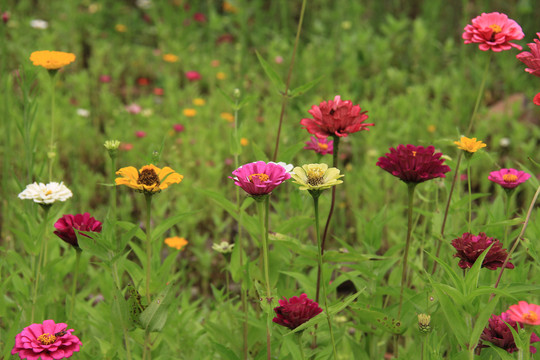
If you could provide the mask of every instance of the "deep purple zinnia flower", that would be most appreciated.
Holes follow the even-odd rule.
[[[432,145],[425,148],[421,146],[410,145],[398,145],[397,148],[390,148],[390,153],[386,153],[384,157],[380,157],[376,165],[387,171],[407,183],[418,183],[435,178],[441,177],[445,177],[445,173],[451,170],[447,165],[443,165],[445,159],[441,159],[442,153],[434,153],[435,149]]]
[[[307,147],[306,145],[303,149],[312,150],[322,155],[331,154],[333,154],[333,145],[334,141],[330,139],[326,138],[319,138],[315,136],[312,136],[308,142],[306,142]]]
[[[518,329],[516,321],[511,320],[509,316],[505,311],[499,316],[494,314],[488,321],[488,326],[483,331],[481,335],[481,340],[490,342],[496,346],[501,348],[510,353],[512,353],[518,350],[511,331],[505,323],[506,322],[518,332]],[[540,338],[535,333],[531,333],[530,343],[539,342]],[[532,353],[536,353],[536,348],[531,345],[530,352]],[[483,348],[487,345],[480,344],[479,347]],[[519,328],[523,328],[522,323]]]
[[[53,232],[64,241],[78,248],[79,247],[77,237],[74,230],[75,229],[86,232],[101,232],[102,228],[102,223],[98,221],[88,213],[83,214],[69,215],[63,215],[53,226],[58,230]],[[87,237],[89,236],[82,234]]]
[[[522,183],[529,179],[531,175],[523,171],[519,171],[515,169],[509,168],[511,169],[504,169],[504,168],[498,171],[490,172],[488,179],[500,185],[506,189],[511,189],[515,188]]]
[[[67,324],[63,323],[56,324],[53,320],[46,320],[41,323],[37,323],[33,324],[23,329],[21,333],[17,334],[15,340],[15,344],[11,352],[12,356],[18,353],[20,359],[36,360],[40,358],[43,360],[64,359],[72,356],[74,352],[78,352],[82,344],[78,337],[71,334],[74,329],[67,329]]]
[[[330,136],[346,137],[349,134],[363,130],[369,130],[368,126],[372,126],[375,124],[363,124],[369,118],[365,111],[362,112],[359,105],[353,105],[350,100],[345,101],[341,100],[340,96],[335,96],[334,100],[330,100],[326,102],[321,102],[318,106],[314,104],[308,112],[314,117],[302,119],[300,123],[310,133],[320,138],[326,138]]]
[[[304,292],[300,297],[294,296],[288,300],[285,298],[279,301],[280,306],[273,308],[277,316],[273,318],[273,322],[286,327],[292,330],[303,324],[323,311],[316,302],[308,298]]]
[[[498,239],[487,237],[485,233],[482,232],[478,235],[474,235],[470,233],[464,233],[462,237],[454,239],[452,242],[452,246],[458,251],[454,256],[460,258],[459,265],[462,269],[471,268],[480,255],[493,243],[493,245],[484,259],[482,266],[491,270],[494,270],[502,266],[508,254],[506,250],[502,248],[502,245]],[[513,269],[514,267],[513,263],[508,262],[505,268]]]
[[[269,194],[279,185],[284,181],[290,178],[291,176],[283,166],[275,163],[266,163],[263,161],[256,161],[258,162],[248,163],[240,167],[231,173],[235,176],[233,177],[228,177],[234,180],[235,184],[239,186],[250,195],[256,196]]]

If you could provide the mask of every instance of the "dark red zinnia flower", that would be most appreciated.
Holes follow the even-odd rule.
[[[470,233],[464,233],[461,238],[457,238],[452,241],[452,245],[458,252],[453,256],[460,258],[459,265],[462,269],[471,268],[480,255],[493,243],[493,245],[484,259],[482,266],[491,270],[494,270],[502,266],[508,254],[506,250],[502,248],[502,245],[498,239],[487,237],[485,233],[482,232],[478,235],[474,235]],[[513,270],[514,266],[513,263],[508,262],[505,267]]]
[[[481,341],[488,341],[510,353],[512,353],[518,350],[513,337],[511,331],[505,323],[506,322],[518,332],[518,329],[516,321],[511,320],[507,313],[503,312],[500,316],[494,314],[488,321],[488,326],[483,331],[481,335]],[[530,340],[531,344],[535,342],[539,342],[540,338],[533,332]],[[530,352],[532,353],[536,353],[536,348],[531,345]],[[480,343],[479,347],[483,348],[488,346],[481,343]],[[520,324],[520,328],[523,328],[523,324]]]
[[[308,296],[304,293],[299,296],[301,297],[293,296],[288,300],[285,298],[279,301],[280,306],[273,309],[277,316],[273,318],[273,322],[286,327],[292,330],[296,328],[322,312],[322,310],[317,303],[306,297]]]
[[[334,100],[323,102],[318,105],[313,105],[308,112],[314,117],[302,119],[300,122],[308,132],[320,138],[326,138],[329,136],[334,136],[345,137],[352,133],[364,130],[369,130],[368,126],[374,126],[374,124],[366,124],[363,122],[369,118],[366,111],[362,112],[359,105],[353,105],[350,100],[345,101],[341,100],[340,96],[335,96]]]
[[[435,149],[432,145],[425,148],[422,146],[414,146],[415,145],[398,145],[397,148],[390,148],[390,153],[386,153],[384,157],[380,157],[376,165],[387,171],[393,175],[408,183],[418,183],[435,178],[441,177],[445,177],[445,174],[451,170],[447,165],[443,165],[445,159],[441,159],[442,153],[434,153]]]
[[[83,214],[69,215],[65,215],[58,219],[54,226],[57,230],[53,232],[63,240],[73,246],[78,247],[78,241],[74,230],[76,229],[85,232],[101,232],[102,228],[102,223],[98,221],[88,213]],[[85,235],[83,236],[90,237]]]

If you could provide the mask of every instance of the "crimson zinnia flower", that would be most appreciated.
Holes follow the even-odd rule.
[[[74,329],[67,329],[67,324],[63,323],[55,324],[54,320],[46,320],[41,324],[37,323],[24,328],[22,332],[16,335],[15,344],[11,352],[12,356],[18,353],[20,359],[36,360],[41,357],[41,360],[55,360],[67,358],[72,356],[74,352],[78,352],[82,343],[76,336],[71,334]]]
[[[509,168],[511,169],[504,169],[504,168],[498,171],[490,172],[488,179],[500,185],[506,189],[512,189],[529,179],[531,175],[523,171],[519,171],[515,169]]]
[[[250,195],[255,196],[265,195],[270,193],[279,185],[284,181],[290,178],[291,176],[283,166],[275,163],[266,163],[263,161],[256,161],[258,162],[248,163],[240,167],[231,173],[235,176],[233,177],[228,177],[234,180],[235,184],[239,186]]]
[[[308,132],[320,138],[325,138],[329,136],[334,136],[345,137],[349,134],[363,130],[369,130],[368,126],[372,126],[375,124],[364,124],[363,122],[369,118],[365,110],[363,113],[359,105],[353,105],[351,101],[342,101],[340,96],[335,96],[334,100],[325,102],[321,102],[318,106],[314,105],[308,112],[313,116],[313,119],[309,118],[302,119],[300,122]]]
[[[65,215],[58,219],[54,226],[57,230],[53,232],[64,241],[77,248],[79,247],[77,237],[74,230],[75,229],[85,232],[101,232],[102,228],[102,223],[98,221],[87,212],[85,214]],[[81,233],[81,235],[88,237],[90,236]]]
[[[494,314],[488,321],[488,326],[483,331],[481,335],[481,340],[490,342],[496,346],[501,348],[510,353],[512,353],[518,350],[511,331],[505,323],[507,323],[519,332],[517,323],[511,319],[507,312],[503,312],[500,316]],[[531,333],[530,343],[539,342],[540,338],[534,333]],[[532,353],[536,353],[536,348],[531,345],[530,352]],[[483,348],[488,346],[480,343],[479,347]],[[523,328],[522,323],[519,328]]]
[[[274,308],[276,315],[272,321],[280,325],[287,327],[292,330],[303,324],[323,311],[316,302],[308,298],[304,292],[300,297],[294,296],[288,300],[284,298],[278,302],[281,306]]]
[[[487,237],[485,233],[482,232],[478,235],[474,235],[470,233],[464,233],[461,238],[457,238],[452,241],[452,245],[458,252],[453,256],[460,258],[459,265],[462,269],[471,268],[480,255],[493,243],[493,245],[484,259],[482,266],[491,270],[494,270],[502,266],[508,254],[506,250],[502,248],[502,245],[498,239]],[[513,269],[514,267],[513,263],[508,262],[505,268]]]
[[[528,46],[531,51],[525,51],[517,55],[516,54],[517,59],[524,63],[527,67],[525,71],[533,75],[540,77],[540,42],[538,39],[534,39],[534,43],[529,43]],[[540,32],[535,34],[540,38]]]
[[[376,165],[387,171],[407,183],[420,183],[434,178],[445,177],[445,174],[451,170],[447,165],[443,165],[445,159],[441,159],[442,153],[434,153],[435,149],[432,145],[425,148],[422,146],[409,145],[398,145],[397,148],[390,148],[390,153],[386,153],[384,157],[380,157]]]
[[[513,46],[521,51],[522,46],[509,42],[513,40],[520,40],[525,36],[519,24],[504,14],[496,12],[490,13],[483,13],[472,20],[472,24],[466,26],[462,35],[465,44],[478,43],[480,50],[485,51],[491,50],[495,52],[499,52],[505,50],[510,50]]]

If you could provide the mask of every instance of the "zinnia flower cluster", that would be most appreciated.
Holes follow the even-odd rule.
[[[233,179],[235,184],[241,188],[250,195],[254,196],[258,196],[270,194],[273,190],[283,182],[291,177],[291,176],[285,167],[279,164],[273,163],[266,163],[263,161],[257,161],[240,166],[240,167],[231,173],[235,176],[229,178]]]
[[[287,327],[292,330],[303,324],[323,311],[317,303],[306,297],[308,296],[304,293],[299,296],[301,297],[294,296],[289,299],[284,298],[279,300],[280,307],[273,308],[276,314],[272,321],[280,325]]]
[[[519,24],[504,14],[496,12],[490,13],[483,13],[472,20],[472,24],[466,26],[462,35],[465,44],[478,43],[480,50],[485,51],[491,50],[495,52],[499,52],[505,50],[509,50],[513,47],[522,50],[521,46],[510,42],[513,40],[520,40],[525,36]]]
[[[308,112],[314,117],[302,119],[300,122],[308,132],[319,138],[326,138],[330,136],[346,137],[349,134],[363,130],[369,130],[368,126],[372,126],[375,124],[365,124],[364,121],[368,119],[367,111],[362,112],[360,106],[354,105],[349,100],[345,101],[341,100],[340,96],[335,96],[334,100],[322,102],[317,106],[314,104]]]
[[[24,328],[22,332],[15,336],[15,345],[11,352],[12,355],[18,354],[20,359],[37,360],[41,357],[41,360],[56,360],[71,357],[74,352],[78,352],[82,343],[75,335],[72,335],[73,329],[67,329],[67,324],[63,323],[56,324],[53,320],[46,320],[41,324],[37,323]]]
[[[85,232],[101,232],[102,228],[102,223],[93,217],[87,212],[86,213],[73,215],[67,214],[58,219],[54,225],[56,229],[55,234],[64,241],[77,248],[79,247],[77,236],[74,229]],[[91,237],[81,232],[81,236]]]
[[[422,146],[414,146],[415,145],[400,145],[396,148],[390,148],[390,152],[386,153],[384,157],[380,157],[376,165],[407,183],[418,183],[435,178],[441,177],[445,177],[445,173],[449,172],[450,168],[446,165],[443,165],[445,159],[441,159],[442,153],[434,153],[435,149],[432,145],[425,148]]]
[[[474,235],[470,233],[464,233],[462,237],[454,239],[452,242],[452,246],[458,251],[454,256],[460,258],[459,265],[462,269],[471,268],[482,253],[492,244],[493,244],[483,261],[482,266],[491,270],[494,270],[502,266],[508,254],[498,239],[487,237],[486,234],[481,232],[479,235]],[[505,267],[511,269],[515,268],[512,263],[508,262]]]
[[[51,205],[57,201],[65,201],[73,196],[72,192],[62,183],[52,182],[47,184],[34,182],[33,184],[30,184],[17,196],[21,199],[28,199],[32,200],[37,203]]]
[[[516,321],[512,320],[508,312],[504,312],[500,315],[492,315],[488,322],[488,326],[483,331],[480,339],[483,341],[487,341],[505,350],[509,353],[512,353],[518,350],[511,332],[507,325],[508,324],[518,332],[518,323]],[[540,341],[540,338],[533,332],[530,339],[531,344]],[[530,352],[532,353],[536,353],[536,348],[531,345]],[[486,345],[480,344],[479,347],[487,347]],[[519,328],[523,328],[523,324],[519,324]]]

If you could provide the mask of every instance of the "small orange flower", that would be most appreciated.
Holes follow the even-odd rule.
[[[228,112],[222,112],[220,115],[222,119],[223,119],[229,122],[234,122],[234,115]]]
[[[116,185],[125,185],[129,187],[148,194],[152,194],[157,193],[175,183],[180,183],[184,176],[177,173],[169,167],[165,167],[161,169],[151,164],[144,166],[139,170],[132,166],[121,168],[115,173],[121,177],[115,179]]]
[[[183,114],[187,117],[192,117],[196,116],[197,112],[195,109],[191,108],[187,108],[183,110]]]
[[[218,72],[216,75],[216,77],[218,80],[222,80],[226,79],[227,76],[226,75],[224,72]]]
[[[167,53],[169,54],[164,54],[162,58],[163,58],[163,60],[170,63],[174,63],[178,61],[179,59],[179,57],[173,54]]]
[[[249,144],[249,140],[245,138],[241,138],[240,143],[243,146],[247,146]]]
[[[198,106],[203,106],[207,103],[206,102],[204,99],[200,98],[196,98],[192,101],[193,103],[193,105]]]
[[[56,70],[71,63],[75,61],[76,57],[73,53],[69,53],[57,51],[52,51],[44,50],[42,51],[37,51],[33,52],[30,56],[30,60],[32,61],[34,66],[41,66],[48,70]]]
[[[170,237],[165,239],[165,244],[172,248],[176,248],[178,250],[182,250],[188,243],[188,242],[185,238],[176,236],[174,237]]]

